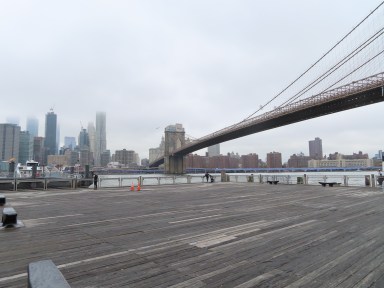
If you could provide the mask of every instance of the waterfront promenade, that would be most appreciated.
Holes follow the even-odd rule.
[[[36,261],[50,259],[54,262],[72,287],[239,287],[384,287],[384,193],[382,188],[342,187],[329,187],[302,185],[273,185],[253,183],[202,183],[190,185],[143,186],[141,191],[131,191],[127,188],[78,189],[6,191],[7,205],[15,208],[24,227],[0,229],[0,287],[27,287],[27,264]]]

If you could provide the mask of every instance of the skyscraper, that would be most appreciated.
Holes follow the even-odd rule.
[[[27,120],[26,126],[26,130],[28,131],[32,138],[33,140],[33,138],[38,136],[38,119],[34,117],[28,117]]]
[[[53,112],[52,108],[49,113],[46,114],[45,131],[45,140],[44,144],[46,151],[46,156],[51,155],[57,155],[57,145],[56,141],[57,137],[57,115]]]
[[[323,158],[322,141],[320,138],[316,137],[314,140],[310,140],[309,143],[309,157],[312,159],[320,160]]]
[[[95,140],[96,138],[95,153],[94,158],[96,167],[101,165],[101,155],[106,149],[107,144],[106,141],[106,113],[104,112],[97,112],[96,115],[96,135]]]
[[[88,125],[88,130],[89,142],[89,146],[91,153],[95,154],[96,138],[96,132],[95,127],[93,122],[89,122]]]
[[[29,131],[22,131],[20,132],[19,145],[19,162],[23,164],[27,163],[25,162],[32,159],[33,157],[33,139],[30,134]]]
[[[45,154],[44,143],[44,137],[40,137],[36,136],[38,137],[34,137],[33,142],[33,160],[34,160],[40,163],[43,163],[45,158],[46,158]]]
[[[70,148],[70,150],[73,150],[76,146],[76,139],[75,137],[71,137],[65,136],[64,139],[64,147],[66,148]]]
[[[85,148],[89,150],[89,137],[88,133],[86,129],[82,128],[81,132],[80,130],[78,141],[79,145],[79,149],[85,149]]]
[[[0,160],[5,161],[7,161],[13,158],[15,159],[14,163],[17,163],[19,158],[20,128],[20,126],[13,124],[5,123],[7,124],[0,124]]]

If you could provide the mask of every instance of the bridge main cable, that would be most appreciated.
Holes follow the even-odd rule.
[[[379,5],[364,18],[354,27],[340,40],[331,48],[324,54],[314,63],[292,82],[280,92],[257,110],[241,121],[240,120],[239,124],[242,122],[247,120],[264,108],[264,107],[268,105],[286,91],[306,74],[322,60],[340,44],[362,24],[373,14],[384,4],[383,0]]]

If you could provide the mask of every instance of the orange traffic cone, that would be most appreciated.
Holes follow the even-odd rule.
[[[132,191],[136,190],[134,188],[134,186],[133,181],[130,189]]]
[[[137,191],[140,191],[141,190],[140,183],[139,184],[138,182]]]

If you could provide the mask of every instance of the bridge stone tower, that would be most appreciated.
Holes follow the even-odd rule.
[[[173,155],[172,156],[172,152],[185,144],[185,133],[184,129],[181,124],[170,125],[165,128],[165,142],[164,161],[164,165],[165,173],[170,174],[181,174],[185,173],[186,167],[186,163],[184,157],[185,156]]]

